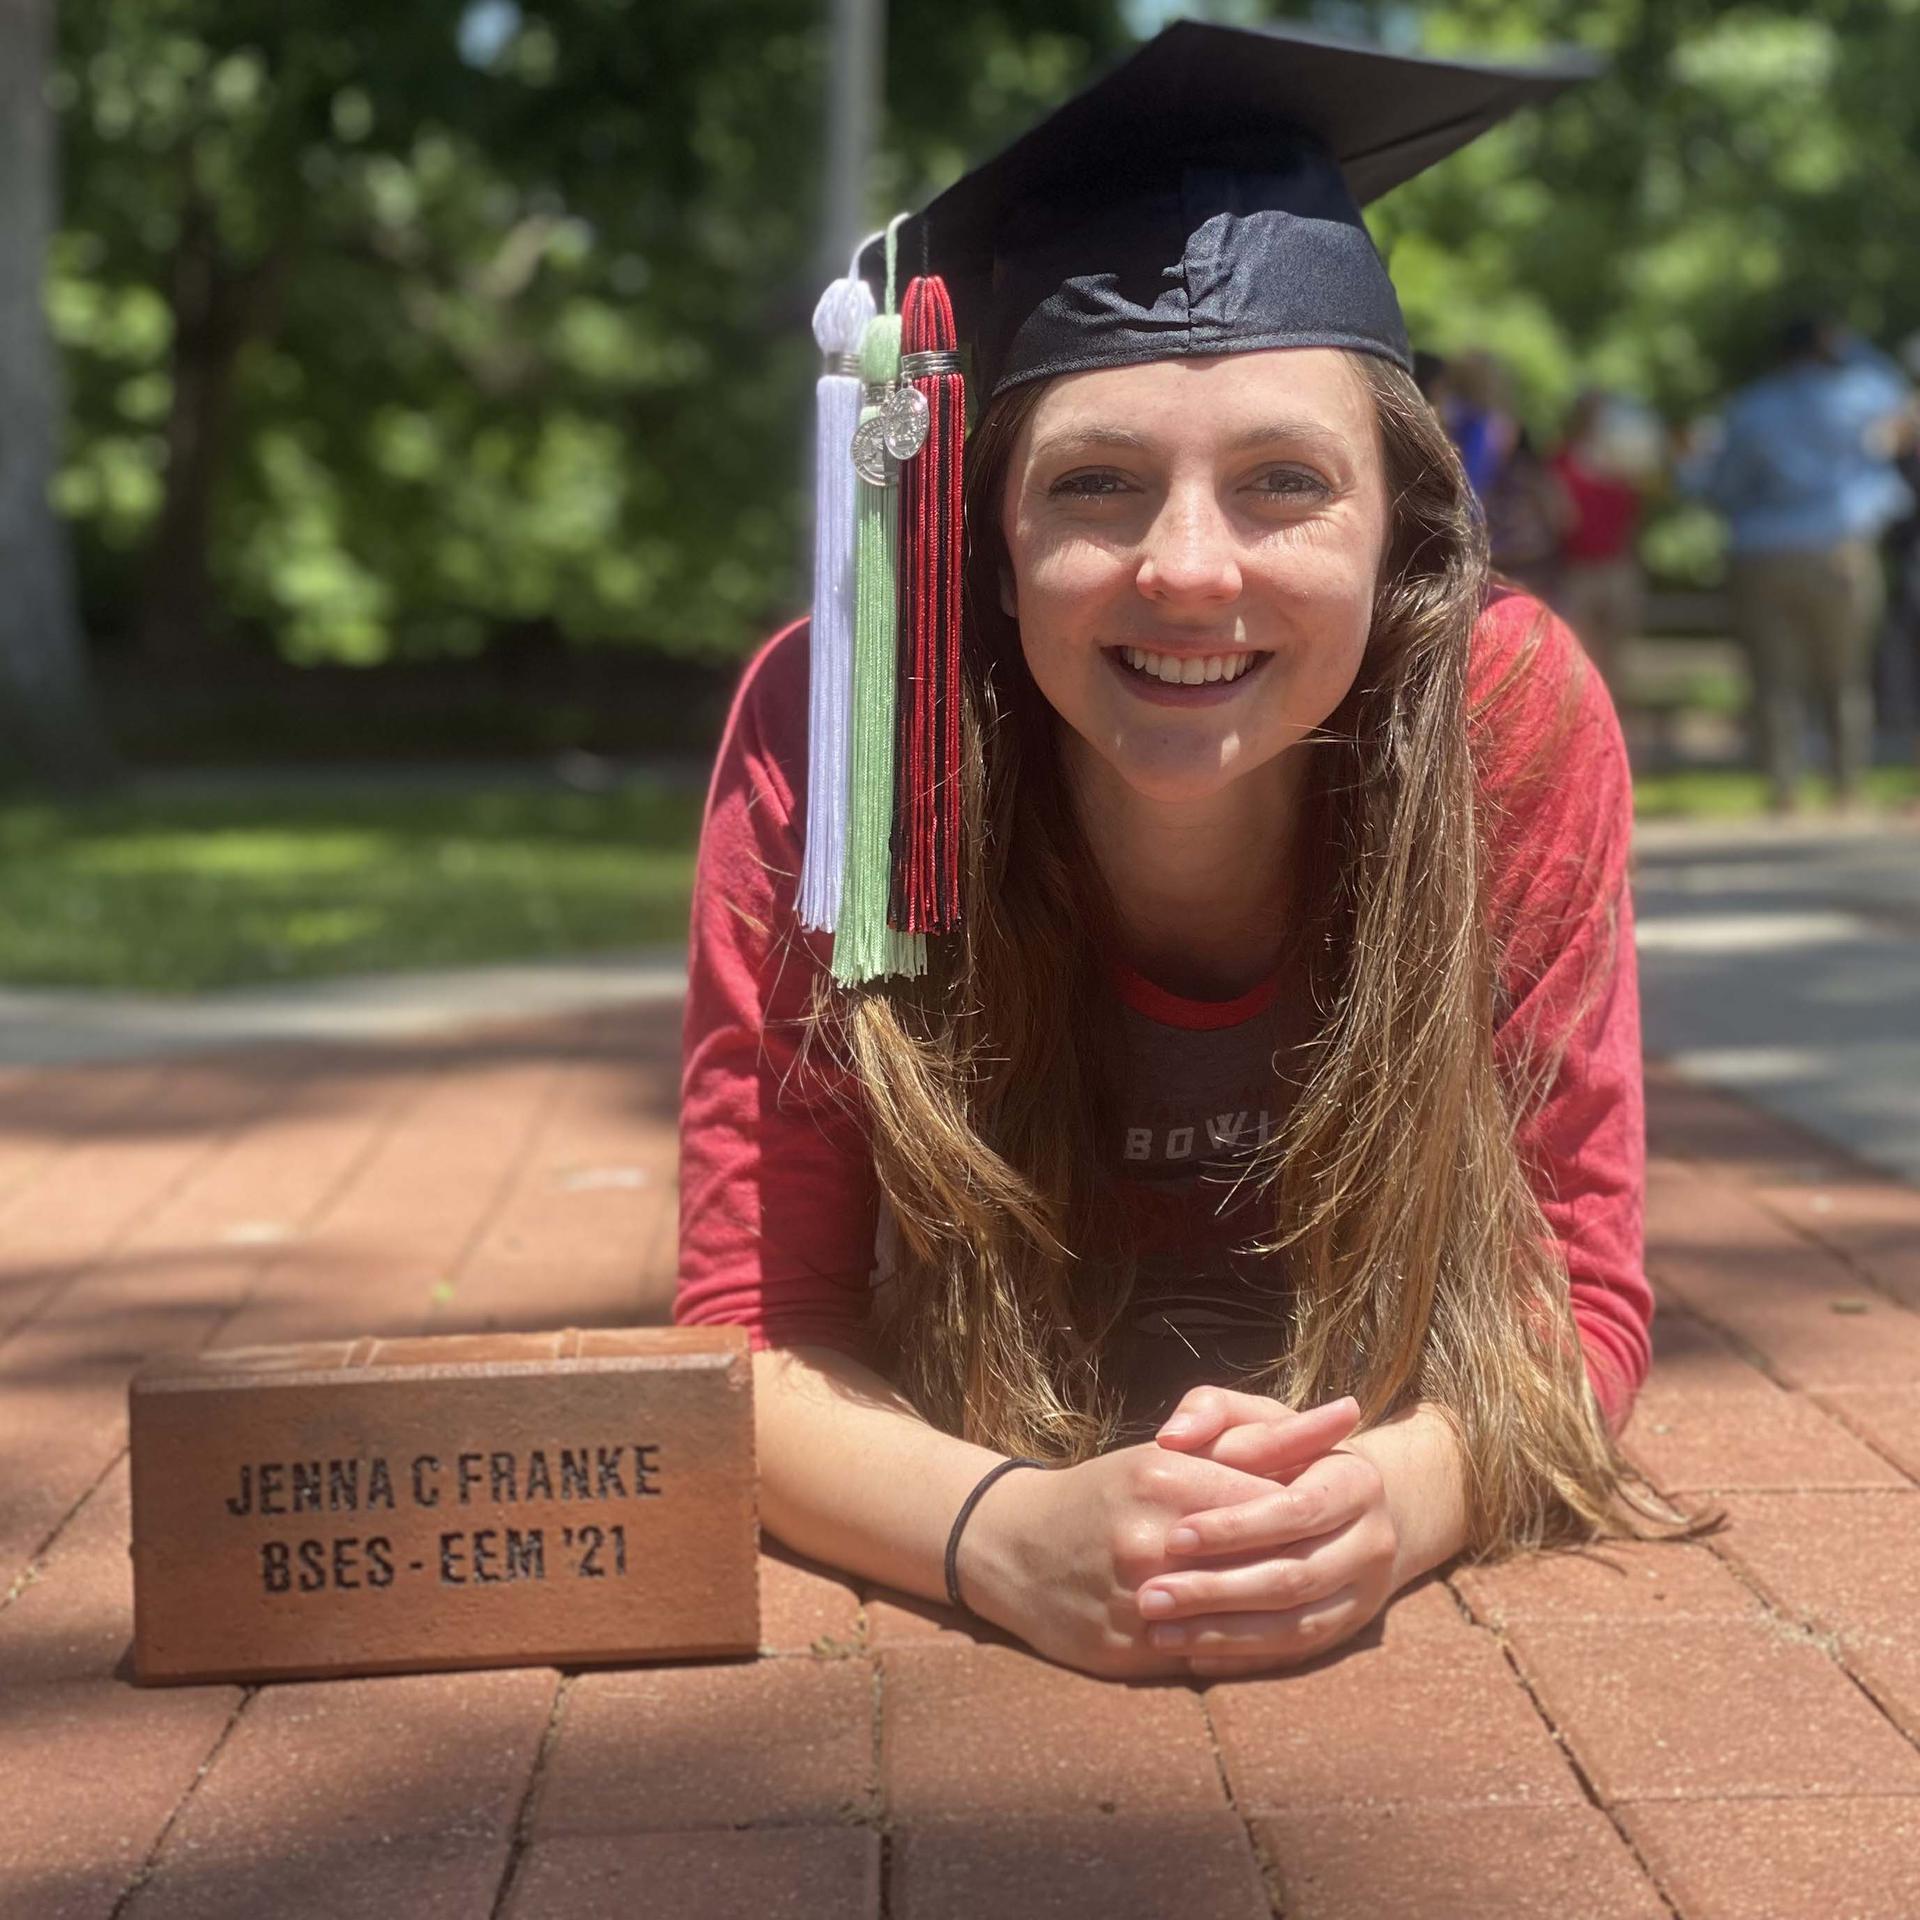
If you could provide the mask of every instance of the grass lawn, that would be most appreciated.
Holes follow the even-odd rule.
[[[1731,820],[1761,816],[1767,809],[1767,784],[1762,774],[1740,770],[1705,769],[1635,777],[1636,817],[1642,820],[1698,819]],[[1868,772],[1865,797],[1870,806],[1891,811],[1920,802],[1920,768],[1880,767]],[[1817,775],[1802,782],[1802,802],[1824,807],[1830,796],[1830,781]]]
[[[702,796],[692,789],[635,783],[601,793],[500,785],[455,789],[261,784],[194,796],[61,807],[0,802],[0,983],[181,992],[249,983],[596,952],[683,939]],[[1641,819],[1734,818],[1760,813],[1765,795],[1760,777],[1735,771],[1646,776],[1636,784]],[[1887,806],[1920,799],[1920,778],[1908,769],[1880,769],[1871,796]]]
[[[20,802],[0,805],[0,982],[183,992],[245,983],[590,952],[684,939],[701,798],[695,791],[632,783],[604,793],[498,786],[467,789],[306,789],[265,784],[199,796],[56,807]]]

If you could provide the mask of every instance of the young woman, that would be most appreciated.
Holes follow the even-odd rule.
[[[695,900],[682,1117],[680,1319],[751,1329],[765,1526],[799,1551],[912,1593],[954,1595],[1053,1659],[1106,1675],[1254,1672],[1317,1654],[1363,1627],[1401,1586],[1465,1549],[1487,1554],[1635,1529],[1615,1437],[1648,1362],[1638,1030],[1626,870],[1631,802],[1622,742],[1603,686],[1542,607],[1487,582],[1484,533],[1457,456],[1411,379],[1396,309],[1328,202],[1324,130],[1300,170],[1190,190],[1180,239],[1187,311],[1175,339],[1153,284],[1124,313],[1138,195],[1093,239],[1084,220],[1002,241],[985,328],[986,407],[968,446],[966,915],[920,976],[840,989],[793,911],[806,808],[807,632],[795,627],[763,648],[743,678],[712,783]],[[1062,296],[1061,249],[1112,248],[1096,324]],[[1238,294],[1213,326],[1200,255]],[[1257,36],[1209,29],[1237,72]]]

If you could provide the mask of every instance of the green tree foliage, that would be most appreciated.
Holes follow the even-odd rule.
[[[731,654],[801,594],[805,504],[800,491],[812,381],[826,9],[807,0],[558,0],[540,11],[416,0],[69,0],[55,94],[65,117],[69,191],[51,301],[74,376],[74,427],[59,500],[80,528],[93,624],[159,657],[235,642],[270,645],[299,660],[474,650],[500,632]],[[895,107],[875,207],[917,195],[980,142],[1006,137],[1120,39],[1107,0],[1022,0],[960,9],[907,0],[891,8],[888,97]]]
[[[1914,0],[1821,0],[1790,6],[1725,6],[1701,0],[1455,0],[1417,10],[1426,49],[1524,55],[1550,45],[1581,46],[1608,59],[1606,75],[1501,129],[1389,198],[1375,222],[1417,341],[1442,352],[1490,345],[1512,369],[1522,405],[1536,428],[1551,433],[1579,388],[1596,382],[1645,397],[1676,423],[1703,413],[1767,365],[1780,324],[1799,313],[1832,312],[1887,348],[1920,327],[1920,256],[1905,240],[1920,220],[1920,5]],[[1713,578],[1720,530],[1705,507],[1669,504],[1650,528],[1646,558],[1676,581]]]
[[[50,295],[74,405],[59,501],[77,526],[89,624],[108,640],[162,657],[239,644],[311,661],[471,651],[498,639],[633,644],[724,658],[801,600],[827,34],[825,0],[64,0],[55,98],[63,119],[67,202]],[[1430,49],[1525,53],[1571,42],[1606,54],[1608,77],[1489,137],[1384,202],[1374,219],[1418,341],[1444,351],[1485,343],[1509,360],[1535,426],[1549,432],[1577,387],[1597,378],[1691,415],[1752,371],[1790,310],[1825,305],[1885,343],[1919,325],[1920,0],[1725,7],[1700,0],[1450,0],[1437,5],[1213,2],[1222,17],[1307,16]],[[1157,0],[894,0],[889,9],[886,134],[873,185],[875,218],[936,188],[1172,11]],[[1682,571],[1712,558],[1685,517],[1661,532],[1656,555]]]
[[[1632,386],[1672,412],[1699,408],[1763,365],[1780,321],[1826,306],[1884,341],[1920,324],[1920,259],[1905,241],[1920,207],[1920,9],[1914,0],[1730,7],[1690,0],[1457,0],[1419,10],[1427,48],[1525,53],[1550,44],[1579,45],[1607,57],[1606,75],[1491,136],[1386,202],[1378,227],[1416,330],[1439,348],[1484,341],[1507,351],[1535,403],[1551,409],[1591,376]]]

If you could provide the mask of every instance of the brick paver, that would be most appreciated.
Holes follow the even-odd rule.
[[[965,1815],[1014,1818],[1095,1810],[1142,1816],[1156,1810],[1211,1810],[1227,1805],[1201,1701],[1194,1689],[1179,1682],[1113,1683],[1066,1670],[1010,1648],[946,1649],[902,1647],[882,1653],[882,1786],[887,1809],[896,1820]]]
[[[1911,1387],[1831,1389],[1817,1395],[1822,1404],[1911,1481],[1920,1480],[1920,1384]]]
[[[1581,1790],[1544,1721],[1513,1677],[1493,1636],[1473,1634],[1456,1639],[1388,1644],[1336,1653],[1276,1685],[1271,1679],[1222,1683],[1209,1689],[1208,1702],[1237,1806],[1253,1812],[1321,1804],[1421,1801],[1485,1804],[1573,1802]]]
[[[1376,1807],[1319,1808],[1256,1820],[1254,1829],[1274,1863],[1287,1920],[1543,1920],[1666,1920],[1667,1909],[1605,1813],[1589,1805],[1437,1807],[1415,1803]]]
[[[1477,1618],[1497,1629],[1532,1620],[1628,1620],[1652,1622],[1679,1619],[1755,1616],[1762,1606],[1750,1589],[1704,1546],[1635,1543],[1597,1548],[1589,1552],[1515,1558],[1494,1567],[1466,1567],[1454,1573],[1453,1584]]]
[[[1783,1611],[1831,1632],[1880,1618],[1916,1617],[1915,1596],[1920,1593],[1920,1489],[1899,1493],[1783,1493],[1730,1496],[1724,1503],[1734,1523],[1723,1544],[1726,1552]]]
[[[880,1920],[881,1838],[869,1829],[765,1828],[738,1833],[710,1831],[574,1838],[535,1844],[525,1858],[506,1906],[504,1920],[605,1920],[608,1915],[697,1914],[704,1920]]]
[[[143,1690],[130,1686],[125,1391],[132,1369],[154,1353],[308,1337],[659,1322],[672,1300],[678,1008],[657,1004],[381,1047],[274,1048],[169,1063],[0,1072],[0,1806],[0,1915],[45,1920],[301,1920],[396,1912],[461,1920],[559,1920],[624,1911],[859,1920],[957,1918],[1452,1920],[1456,1915],[1907,1920],[1920,1899],[1920,1285],[1920,1197],[1750,1107],[1652,1071],[1649,1263],[1662,1302],[1655,1367],[1625,1445],[1656,1488],[1727,1515],[1710,1540],[1456,1569],[1405,1594],[1351,1646],[1297,1674],[1213,1685],[1105,1683],[1065,1671],[937,1604],[881,1588],[766,1543],[759,1659],[558,1674],[538,1669],[286,1685]]]
[[[1623,1825],[1685,1920],[1898,1920],[1920,1913],[1920,1799],[1863,1799],[1723,1801],[1636,1804],[1623,1810]]]
[[[1643,1799],[1773,1797],[1920,1791],[1920,1755],[1872,1706],[1824,1648],[1774,1620],[1669,1621],[1653,1633],[1639,1623],[1523,1623],[1509,1629],[1519,1665],[1601,1799],[1610,1805]]]
[[[852,1821],[872,1814],[875,1796],[874,1735],[877,1690],[871,1661],[851,1658],[712,1663],[580,1676],[569,1688],[532,1817],[535,1835]]]
[[[894,1836],[891,1914],[898,1920],[976,1920],[988,1914],[1020,1915],[1025,1920],[1223,1920],[1268,1920],[1270,1899],[1244,1822],[1224,1810],[1210,1814],[1157,1813],[1142,1817],[1100,1816],[1038,1820],[948,1820],[905,1826]]]
[[[857,1584],[763,1536],[760,1564],[761,1651],[766,1654],[835,1654],[853,1651],[863,1644],[864,1630]]]
[[[466,1675],[418,1675],[264,1688],[253,1695],[160,1848],[151,1876],[131,1903],[131,1920],[209,1915],[379,1913],[410,1904],[399,1872],[427,1868],[429,1885],[450,1879],[468,1892],[468,1912],[490,1896],[506,1866],[524,1788],[549,1720],[557,1676],[533,1668]]]

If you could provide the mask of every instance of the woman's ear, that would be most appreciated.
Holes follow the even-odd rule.
[[[1002,609],[1009,619],[1018,620],[1016,584],[1011,566],[1003,560],[998,567],[999,596]]]

